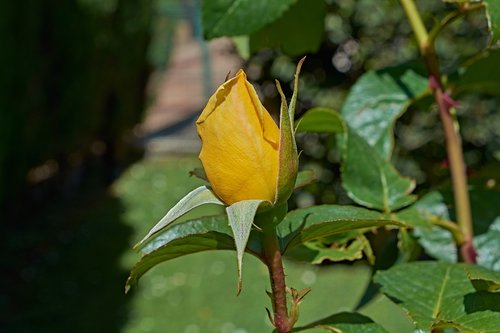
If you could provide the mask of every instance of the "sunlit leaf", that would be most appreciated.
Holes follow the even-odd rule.
[[[354,230],[376,228],[388,225],[405,226],[404,223],[388,219],[381,213],[357,207],[345,205],[321,205],[295,210],[287,214],[282,223],[278,224],[278,233],[284,240],[283,246],[285,253],[297,246],[308,242],[349,231]]]
[[[377,151],[372,147],[360,136],[349,129],[345,144],[343,148],[343,158],[342,171],[343,185],[350,197],[359,204],[367,207],[390,212],[408,205],[417,198],[411,194],[415,186],[414,180],[401,176],[388,160],[383,159]]]
[[[485,233],[474,237],[474,246],[476,250],[477,254],[477,263],[482,266],[495,271],[500,272],[500,217],[499,215],[490,226],[489,230]]]
[[[461,332],[479,332],[488,333],[499,332],[500,322],[500,293],[490,293],[482,291],[476,291],[467,277],[466,270],[471,265],[459,264],[453,264],[438,262],[414,262],[394,266],[386,271],[378,271],[373,280],[381,286],[383,292],[405,309],[417,327],[425,332],[429,332],[434,328],[454,327]]]
[[[316,107],[309,110],[298,120],[297,131],[300,132],[333,133],[340,133],[345,131],[345,125],[340,114],[332,109],[320,107]]]
[[[287,251],[287,257],[291,257],[295,260],[309,262],[313,264],[320,264],[326,260],[334,262],[345,261],[352,261],[360,259],[363,257],[363,252],[365,245],[364,241],[360,238],[350,242],[329,244],[324,244],[321,242],[310,242],[297,247],[290,251]]]
[[[457,258],[456,247],[451,233],[447,230],[432,224],[430,219],[440,219],[449,220],[448,208],[442,195],[438,192],[432,192],[425,195],[410,207],[397,213],[397,218],[414,227],[413,234],[417,239],[420,245],[424,248],[426,253],[435,258],[448,262],[456,262]]]
[[[347,98],[342,108],[341,113],[347,125],[366,141],[369,145],[375,148],[376,154],[389,161],[393,147],[393,126],[396,119],[402,115],[412,101],[426,92],[428,88],[428,79],[407,65],[394,68],[367,72],[359,79],[351,89]]]

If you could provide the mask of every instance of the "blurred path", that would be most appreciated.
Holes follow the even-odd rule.
[[[195,153],[199,151],[200,143],[195,129],[194,122],[206,103],[209,97],[204,91],[204,68],[202,52],[202,48],[199,41],[194,38],[188,21],[180,21],[177,26],[173,49],[168,66],[166,71],[153,75],[149,88],[155,100],[146,113],[144,121],[140,126],[140,131],[148,156],[161,154],[182,153]],[[234,74],[242,65],[242,61],[233,51],[233,47],[230,39],[221,38],[208,42],[209,59],[212,82],[207,83],[211,85],[210,94],[223,82],[229,71]]]

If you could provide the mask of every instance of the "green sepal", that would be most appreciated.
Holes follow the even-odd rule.
[[[245,250],[250,234],[251,229],[254,221],[254,218],[260,205],[266,201],[262,200],[244,200],[235,203],[232,205],[226,208],[229,224],[233,233],[234,241],[236,247],[238,271],[238,281],[237,294],[241,293],[242,283],[242,261]]]
[[[277,191],[274,204],[278,204],[287,201],[293,192],[298,171],[298,153],[295,140],[294,125],[294,117],[298,91],[298,79],[301,67],[305,59],[305,57],[299,61],[295,74],[294,91],[289,106],[287,106],[287,102],[280,85],[276,80],[276,86],[281,97],[280,120],[279,164],[278,169]]]
[[[186,195],[173,207],[166,214],[148,233],[141,241],[134,246],[134,249],[139,250],[143,248],[153,237],[157,233],[168,226],[182,216],[191,210],[201,205],[208,204],[212,204],[225,205],[213,192],[208,186],[200,186]]]

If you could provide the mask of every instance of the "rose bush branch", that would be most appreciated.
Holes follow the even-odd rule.
[[[281,222],[282,216],[276,216],[276,209],[256,216],[256,222],[262,229],[261,235],[263,247],[263,260],[268,268],[272,293],[270,295],[272,303],[274,317],[272,318],[272,323],[280,333],[286,333],[291,331],[292,325],[288,315],[285,277],[282,260],[281,250],[278,237],[276,231],[276,223]],[[278,210],[282,210],[281,215],[286,212],[286,206],[283,210],[280,206]]]
[[[443,28],[435,28],[432,34],[428,33],[413,0],[399,0],[402,6],[413,30],[418,43],[419,49],[429,75],[429,84],[438,106],[440,117],[444,132],[453,188],[455,207],[457,222],[463,234],[463,244],[456,244],[460,246],[460,256],[463,261],[474,263],[476,255],[472,244],[473,234],[472,221],[465,163],[463,158],[462,143],[459,131],[452,113],[454,105],[454,102],[447,93],[441,79],[441,74],[439,66],[439,61],[434,47],[434,43],[437,33]],[[450,20],[444,20],[441,24],[448,24]]]

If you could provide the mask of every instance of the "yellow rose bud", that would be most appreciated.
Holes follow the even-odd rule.
[[[245,73],[240,69],[235,77],[224,83],[210,99],[196,123],[198,133],[202,141],[202,147],[199,157],[203,165],[207,178],[216,194],[225,204],[230,205],[238,201],[255,199],[266,200],[274,204],[277,188],[280,132],[276,124],[268,112],[261,103],[252,85],[247,81]]]

